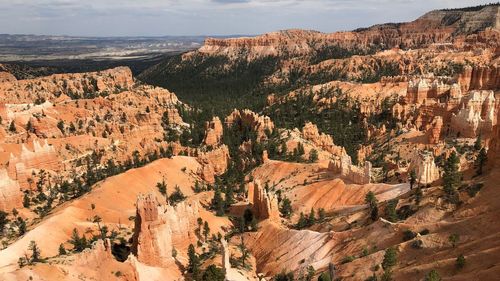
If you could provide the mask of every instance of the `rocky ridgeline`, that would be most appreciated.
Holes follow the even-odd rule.
[[[371,48],[376,47],[392,48],[396,47],[411,48],[417,48],[437,44],[449,43],[462,44],[467,40],[472,41],[477,40],[477,33],[488,28],[498,29],[499,5],[493,5],[482,8],[478,11],[453,10],[449,11],[439,10],[430,12],[414,21],[406,23],[376,25],[371,27],[348,32],[338,32],[327,34],[313,31],[301,30],[288,30],[270,33],[259,36],[253,37],[222,39],[208,38],[198,52],[206,54],[216,54],[231,57],[238,57],[242,49],[249,59],[267,56],[296,56],[313,55],[316,51],[329,46],[337,46],[347,49],[359,49],[367,51]],[[498,41],[491,43],[498,47]],[[468,38],[469,34],[473,37]]]
[[[64,98],[64,96],[84,98],[86,94],[98,93],[99,94],[108,94],[115,93],[133,86],[134,82],[130,68],[125,67],[120,67],[112,69],[98,72],[87,73],[59,74],[34,79],[24,80],[11,80],[0,83],[0,92],[5,93],[0,99],[0,103],[31,103],[38,99],[43,99],[51,101]]]

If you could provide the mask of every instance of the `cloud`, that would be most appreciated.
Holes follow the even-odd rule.
[[[212,2],[225,4],[242,3],[247,3],[251,1],[249,0],[212,0]]]
[[[0,33],[26,33],[49,34],[90,35],[176,35],[219,34],[257,34],[281,29],[296,28],[312,29],[327,32],[363,27],[378,23],[407,21],[412,20],[432,9],[468,6],[490,2],[491,0],[315,0],[140,0],[0,0]]]

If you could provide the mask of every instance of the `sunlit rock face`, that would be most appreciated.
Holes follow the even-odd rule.
[[[330,161],[329,164],[328,169],[335,174],[339,174],[343,178],[356,184],[367,184],[371,182],[371,170],[372,166],[369,161],[365,161],[364,166],[360,167],[352,164],[351,157],[346,154],[338,158]]]
[[[0,169],[0,210],[6,212],[10,212],[14,208],[20,208],[24,205],[22,203],[23,201],[23,194],[19,185],[18,182],[10,178],[6,169]]]
[[[471,137],[469,138],[477,137],[479,134],[488,135],[492,132],[493,126],[497,123],[495,111],[495,96],[493,91],[472,91],[466,99],[457,114],[453,114],[451,118],[451,129],[461,137]]]
[[[438,168],[435,163],[432,153],[425,151],[423,152],[415,152],[411,163],[408,170],[410,171],[414,171],[416,175],[416,179],[417,183],[424,184],[430,184],[439,179],[440,177],[440,173]]]

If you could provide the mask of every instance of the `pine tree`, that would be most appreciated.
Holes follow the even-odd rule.
[[[392,199],[387,202],[385,210],[385,215],[386,215],[388,220],[392,222],[397,222],[399,219],[396,209],[396,207],[398,203],[398,199]]]
[[[456,264],[457,269],[461,269],[465,267],[466,262],[465,258],[463,254],[461,254],[457,257],[456,261],[455,266]]]
[[[323,222],[325,220],[326,214],[324,208],[320,208],[318,211],[318,220],[319,222]]]
[[[447,159],[444,166],[443,184],[445,193],[447,194],[448,198],[451,202],[458,203],[458,195],[456,190],[459,186],[461,182],[461,174],[459,171],[459,158],[454,150]]]
[[[482,175],[484,166],[488,160],[487,152],[486,152],[485,148],[481,148],[475,162],[476,170],[476,174],[478,175]]]
[[[482,141],[481,134],[479,134],[474,144],[474,149],[478,151],[482,148]]]
[[[17,217],[17,219],[16,223],[18,227],[19,236],[21,236],[25,234],[27,229],[26,224],[26,223],[21,217]]]
[[[425,281],[440,281],[442,280],[440,276],[436,270],[431,270],[427,275],[425,278]]]
[[[199,274],[200,262],[198,255],[197,255],[193,244],[190,244],[188,248],[188,258],[189,262],[188,265],[188,272],[192,274],[194,280],[196,280],[196,278],[198,275]]]
[[[9,131],[13,133],[16,133],[17,131],[17,129],[15,125],[14,121],[12,121],[9,126]]]
[[[58,250],[60,256],[61,255],[66,255],[67,253],[65,248],[63,244],[61,243]]]
[[[156,188],[157,186],[159,192],[164,196],[167,197],[167,185],[164,179],[163,178],[162,182],[158,182],[156,185]]]
[[[309,162],[314,163],[318,161],[318,153],[316,149],[312,149],[309,154]]]
[[[8,214],[5,212],[1,210],[0,211],[0,234],[2,234],[6,224],[9,223],[10,220],[7,217]]]
[[[419,205],[422,199],[423,195],[422,189],[419,187],[418,186],[415,190],[414,194],[415,202],[418,206]]]
[[[411,170],[409,175],[410,177],[409,184],[410,182],[410,189],[413,189],[413,187],[416,182],[416,175],[415,170]]]
[[[310,226],[314,225],[314,224],[316,220],[315,215],[315,211],[313,207],[310,212],[309,216],[307,220],[307,225]]]
[[[229,185],[226,189],[225,198],[225,204],[224,204],[226,208],[230,207],[234,202],[234,192],[232,187],[230,186]]]
[[[204,224],[203,233],[205,241],[209,240],[208,239],[208,235],[210,234],[210,229],[207,221],[205,221]]]
[[[375,195],[372,191],[370,191],[366,194],[365,199],[365,203],[369,205],[370,211],[370,218],[373,220],[371,221],[376,221],[378,218],[378,205],[377,207],[378,201]]]
[[[219,187],[215,187],[214,197],[212,200],[212,208],[215,209],[217,217],[218,216],[223,216],[225,212],[224,209],[224,201],[222,198],[221,192]]]
[[[26,131],[29,132],[33,132],[33,126],[31,122],[31,120],[29,120],[26,125]]]
[[[291,201],[287,198],[284,198],[281,202],[280,212],[284,218],[290,218],[292,211]]]
[[[57,124],[58,129],[64,134],[66,132],[64,131],[65,127],[64,123],[61,119]]]
[[[243,237],[241,237],[240,243],[238,246],[240,250],[241,254],[240,261],[241,264],[245,269],[246,265],[246,261],[248,260],[249,256],[249,252],[244,243]]]
[[[41,259],[41,254],[40,250],[35,241],[31,241],[28,249],[32,252],[30,262],[33,263],[39,262]]]
[[[397,264],[397,252],[395,248],[391,247],[387,249],[386,249],[382,263],[382,265],[383,269],[388,270],[389,270],[394,266]]]

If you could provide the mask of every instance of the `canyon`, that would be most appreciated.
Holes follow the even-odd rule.
[[[80,73],[64,73],[23,79],[8,67],[0,67],[0,280],[200,280],[204,281],[311,280],[495,280],[500,274],[500,225],[496,222],[500,205],[498,186],[500,147],[500,34],[499,25],[500,5],[494,4],[469,8],[432,11],[409,23],[377,25],[367,28],[329,34],[304,30],[279,31],[254,37],[232,38],[207,38],[201,48],[166,59],[137,76],[127,67]]]

